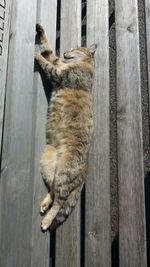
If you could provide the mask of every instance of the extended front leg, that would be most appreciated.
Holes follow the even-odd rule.
[[[48,43],[48,40],[45,32],[43,28],[40,24],[36,24],[36,31],[39,39],[41,52],[42,56],[48,61],[54,63],[57,59],[58,61],[58,57],[56,57],[53,51],[50,47]]]
[[[36,24],[36,31],[39,39],[41,51],[42,49],[43,51],[48,49],[51,50],[49,46],[47,37],[43,27],[39,24]]]
[[[35,59],[42,69],[46,75],[49,79],[54,81],[58,83],[62,80],[63,71],[65,66],[63,68],[63,64],[59,63],[61,64],[54,64],[54,61],[53,63],[48,61],[39,53],[37,51],[35,54]]]

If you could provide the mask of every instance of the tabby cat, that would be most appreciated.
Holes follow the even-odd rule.
[[[90,143],[92,137],[93,127],[92,98],[91,91],[94,75],[94,54],[98,45],[94,44],[88,48],[78,48],[72,49],[64,53],[64,58],[63,60],[55,56],[48,44],[47,38],[44,30],[42,26],[37,23],[36,29],[39,40],[41,53],[37,52],[35,54],[35,59],[42,69],[47,77],[54,85],[50,102],[48,119],[47,124],[47,131],[48,141],[42,156],[40,163],[42,176],[49,190],[47,195],[41,203],[40,208],[41,213],[47,213],[42,221],[41,226],[42,230],[53,229],[55,228],[65,221],[75,206],[79,197],[80,193],[85,182],[87,169],[87,160]]]

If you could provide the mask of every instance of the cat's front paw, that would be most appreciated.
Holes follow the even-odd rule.
[[[44,33],[44,29],[43,28],[40,24],[36,24],[36,31],[38,35],[42,35]]]
[[[35,52],[34,57],[36,61],[38,61],[40,57],[40,53],[39,52]]]

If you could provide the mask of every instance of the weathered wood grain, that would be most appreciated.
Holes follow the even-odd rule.
[[[148,75],[148,79],[149,95],[149,115],[150,113],[150,2],[149,0],[146,0],[144,1],[145,5],[145,9],[146,21],[145,19],[146,23],[146,37],[147,53],[147,63]]]
[[[9,34],[10,24],[10,20],[11,2],[13,1],[9,0],[5,1],[4,0],[0,0],[0,144],[1,146],[2,138],[3,119],[4,115],[4,106],[5,98],[6,80],[7,64],[8,52]]]
[[[21,266],[24,267],[31,266],[31,254],[32,216],[33,188],[33,177],[31,177],[31,169],[32,165],[31,161],[32,147],[32,141],[33,109],[33,81],[34,59],[35,22],[36,20],[36,0],[31,1],[23,0],[13,1],[11,22],[9,51],[8,68],[7,80],[6,109],[4,133],[4,139],[2,159],[2,171],[0,189],[0,201],[1,205],[0,220],[0,266],[11,267]]]
[[[145,225],[144,198],[144,185],[143,162],[142,128],[141,107],[140,69],[139,48],[138,10],[136,0],[132,1],[116,0],[116,33],[117,55],[117,108],[118,154],[118,168],[119,190],[119,249],[120,267],[126,267],[147,266],[146,259],[146,248]]]
[[[76,267],[80,267],[80,206],[79,199],[78,204],[73,212],[64,224],[57,230],[56,235],[56,267],[69,267],[67,266]],[[61,42],[60,51],[62,56],[64,50],[72,47],[76,47],[77,45],[81,46],[81,1],[79,0],[74,1],[66,0],[61,0],[61,34],[60,38]]]
[[[50,240],[49,232],[43,233],[40,230],[40,226],[42,218],[39,213],[39,207],[41,200],[46,196],[47,190],[40,174],[39,163],[43,148],[46,142],[46,123],[48,103],[48,99],[46,99],[46,95],[50,94],[51,89],[50,86],[47,89],[46,84],[43,85],[40,73],[36,71],[34,77],[34,110],[33,135],[33,141],[32,145],[33,149],[33,156],[32,160],[33,164],[34,193],[33,206],[32,234],[32,245],[31,266],[47,267],[49,266]],[[53,0],[41,0],[37,2],[37,22],[43,25],[44,28],[50,41],[51,46],[55,51],[56,29],[56,21],[57,1]]]
[[[95,0],[93,1],[87,0],[87,44],[88,46],[95,42],[99,44],[95,55],[96,61],[96,68],[95,83],[93,87],[93,96],[94,118],[94,133],[93,140],[89,156],[89,166],[88,177],[86,185],[86,208],[85,215],[86,213],[85,222],[86,222],[85,229],[85,266],[88,267],[94,266],[95,267],[99,266],[104,267],[111,265],[110,232],[110,164],[109,159],[110,155],[109,125],[109,46],[108,23],[108,1],[99,1]]]

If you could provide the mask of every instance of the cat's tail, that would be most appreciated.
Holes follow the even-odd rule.
[[[73,210],[76,205],[80,195],[82,189],[84,184],[84,181],[80,186],[73,191],[71,193],[69,197],[60,210],[53,221],[50,227],[50,231],[55,229],[61,225],[63,223],[64,223]]]

